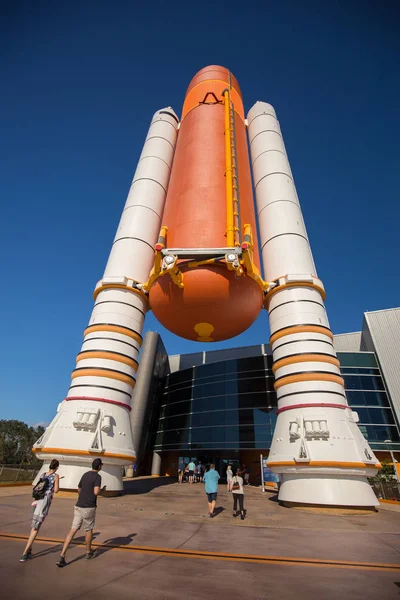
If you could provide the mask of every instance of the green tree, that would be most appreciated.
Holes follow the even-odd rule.
[[[43,426],[36,427],[30,427],[24,422],[16,420],[0,420],[0,462],[7,464],[17,464],[38,462],[35,456],[32,452],[32,447],[35,442],[44,432]]]
[[[382,469],[380,470],[378,475],[381,480],[386,481],[390,481],[394,480],[395,476],[395,474],[394,467],[392,463],[390,463],[388,459],[386,459],[381,461]]]

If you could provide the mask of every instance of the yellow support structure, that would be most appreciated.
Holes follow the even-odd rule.
[[[269,287],[269,283],[263,280],[259,270],[256,266],[253,261],[253,238],[252,233],[251,226],[247,224],[244,227],[244,237],[242,245],[242,263],[246,270],[246,274],[257,282],[260,286],[265,293]]]
[[[163,260],[162,251],[165,247],[168,227],[164,225],[161,228],[158,240],[155,249],[155,253],[154,266],[150,273],[149,279],[142,285],[141,289],[145,292],[149,292],[153,284],[158,278],[168,274],[173,282],[180,288],[184,288],[183,275],[176,263],[178,263],[176,259],[172,265],[167,268],[163,265]]]
[[[235,230],[234,219],[233,196],[232,156],[231,145],[231,133],[230,110],[230,94],[228,88],[224,93],[225,123],[225,150],[226,168],[225,172],[226,180],[226,201],[227,223],[226,232],[227,246],[232,248],[235,244]]]
[[[160,251],[156,251],[155,254],[154,266],[151,271],[148,281],[142,285],[142,289],[144,292],[148,292],[155,281],[162,275],[161,271],[162,263],[162,255]]]
[[[237,156],[235,134],[235,116],[233,103],[230,100],[230,128],[231,150],[232,181],[232,199],[234,215],[233,221],[234,225],[234,246],[240,246],[240,221],[239,190],[239,182],[237,164]]]

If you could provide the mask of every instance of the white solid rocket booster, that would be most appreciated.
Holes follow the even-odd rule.
[[[376,474],[379,463],[356,424],[357,417],[348,406],[339,364],[333,345],[333,338],[324,306],[325,292],[322,282],[318,278],[279,124],[272,106],[263,102],[257,102],[248,113],[248,128],[265,279],[272,284],[264,302],[269,314],[275,383],[278,400],[278,418],[269,457],[268,466],[282,478],[279,499],[287,503],[372,507],[378,503],[366,477]]]
[[[59,459],[63,477],[62,487],[76,489],[82,474],[90,468],[93,458],[100,457],[103,461],[102,478],[109,491],[122,490],[121,465],[132,463],[135,458],[130,421],[131,397],[134,386],[145,314],[148,309],[148,299],[136,286],[146,281],[154,262],[154,248],[159,234],[177,136],[178,118],[170,106],[155,113],[148,132],[102,280],[98,282],[95,291],[95,305],[84,338],[67,396],[59,405],[56,416],[42,437],[35,444],[34,451],[44,462],[39,475],[47,470],[51,458]]]

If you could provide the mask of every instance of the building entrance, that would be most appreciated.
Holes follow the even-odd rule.
[[[193,462],[197,465],[200,461],[204,468],[211,464],[214,464],[216,469],[220,476],[221,480],[226,480],[226,473],[228,465],[231,465],[233,474],[235,474],[237,469],[240,465],[239,457],[227,458],[219,456],[211,455],[205,455],[199,454],[197,455],[192,455],[180,456],[178,461],[179,469],[184,470],[187,465],[191,462]]]
[[[232,467],[233,474],[236,474],[236,470],[240,465],[238,458],[223,458],[217,457],[215,460],[216,469],[220,475],[221,479],[226,480],[227,474],[226,476],[228,464]]]

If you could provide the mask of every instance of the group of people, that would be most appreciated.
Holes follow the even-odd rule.
[[[203,478],[205,470],[205,468],[200,461],[197,465],[192,461],[186,465],[181,465],[178,471],[178,479],[179,483],[183,483],[184,479],[190,484],[198,482],[203,482]]]
[[[101,491],[104,491],[105,487],[101,488],[101,477],[99,473],[103,465],[101,458],[95,458],[92,463],[92,469],[83,474],[78,485],[78,499],[74,508],[74,515],[71,528],[67,535],[59,558],[56,564],[61,568],[66,566],[66,553],[71,542],[78,530],[83,526],[85,531],[86,559],[93,559],[97,554],[97,550],[92,548],[93,532],[95,521],[97,502],[97,497]],[[57,473],[59,466],[59,460],[53,459],[49,466],[49,470],[42,475],[35,487],[33,494],[38,497],[32,503],[34,511],[30,535],[20,562],[25,562],[32,557],[32,546],[40,528],[48,514],[54,494],[59,492],[59,482],[61,478]]]
[[[92,548],[93,530],[94,528],[98,495],[105,490],[105,486],[101,487],[101,477],[99,473],[103,465],[101,458],[95,458],[92,463],[92,469],[83,474],[78,485],[78,499],[74,508],[74,515],[71,528],[67,535],[59,558],[56,564],[61,568],[67,565],[65,558],[68,548],[78,530],[83,526],[85,532],[86,558],[91,559],[97,556],[97,550]],[[32,547],[40,528],[49,512],[53,497],[60,490],[60,477],[57,473],[59,466],[59,460],[53,459],[50,464],[47,472],[43,473],[34,489],[34,500],[32,504],[34,511],[30,534],[20,562],[25,562],[32,557]],[[220,476],[212,463],[206,470],[200,461],[197,465],[192,461],[183,469],[179,469],[179,482],[181,483],[185,475],[189,483],[204,482],[208,503],[209,517],[214,518]],[[245,467],[238,468],[235,475],[229,465],[227,471],[227,490],[233,494],[233,517],[240,516],[243,521],[246,515],[244,507],[244,492],[243,487],[245,483],[249,484]]]
[[[244,482],[245,470],[243,467],[236,470],[236,474],[234,475],[231,467],[228,465],[227,474],[227,481],[228,491],[232,492],[233,498],[233,517],[241,516],[241,520],[244,520],[246,516],[246,511],[244,507]],[[210,519],[215,516],[215,506],[217,498],[218,488],[218,482],[220,478],[219,474],[215,469],[215,465],[211,464],[209,469],[204,475],[203,479],[205,483],[205,491],[207,495],[209,515]]]
[[[218,484],[220,477],[213,464],[206,467],[200,462],[196,465],[192,460],[186,465],[180,465],[178,472],[178,480],[180,484],[185,480],[190,484],[198,482],[204,482],[208,501],[209,518],[215,517],[215,507],[218,490]],[[233,494],[233,517],[240,516],[243,521],[246,515],[244,507],[244,493],[243,489],[244,485],[250,485],[248,472],[245,465],[237,469],[234,475],[231,465],[228,465],[226,473],[227,481],[227,490]]]

